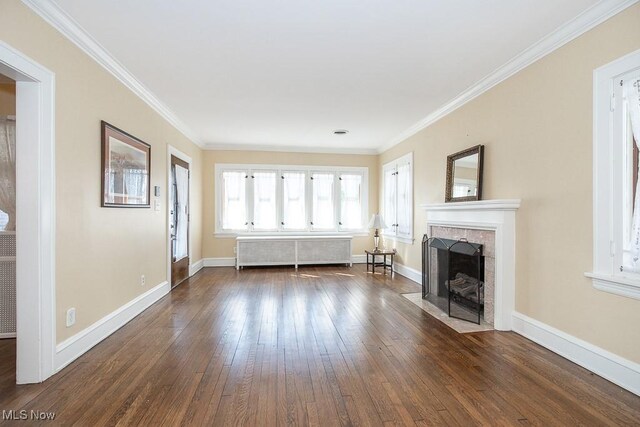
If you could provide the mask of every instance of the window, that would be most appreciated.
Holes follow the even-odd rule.
[[[248,175],[248,171],[226,171],[222,173],[222,223],[222,229],[233,230],[244,230],[248,229],[247,212],[246,188]]]
[[[362,207],[362,174],[350,174],[341,174],[339,178],[340,186],[340,198],[341,202],[340,209],[340,218],[339,225],[341,230],[359,230],[363,228]]]
[[[383,166],[383,219],[387,227],[383,232],[384,235],[408,243],[413,243],[413,193],[412,152]]]
[[[311,177],[312,183],[312,217],[311,228],[315,230],[331,230],[335,228],[334,184],[334,173],[313,173]]]
[[[281,225],[283,230],[304,230],[307,228],[306,205],[306,172],[282,172],[283,194],[282,218]]]
[[[276,230],[277,228],[276,179],[276,172],[270,171],[257,171],[252,173],[253,191],[253,219],[251,223],[253,230]]]
[[[596,70],[594,74],[594,257],[594,271],[585,274],[593,279],[594,287],[601,290],[640,299],[640,200],[638,196],[638,144],[640,136],[640,50]]]
[[[228,233],[232,235],[239,233],[284,233],[297,234],[301,232],[318,233],[336,232],[368,234],[365,224],[368,212],[367,199],[368,168],[355,167],[321,167],[258,165],[238,165],[216,164],[216,213],[216,233]]]

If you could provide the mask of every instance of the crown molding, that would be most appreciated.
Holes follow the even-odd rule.
[[[203,143],[189,127],[183,122],[161,101],[130,72],[120,63],[99,43],[84,30],[78,23],[51,0],[23,0],[21,1],[94,60],[151,107],[162,117],[195,144],[202,148]]]
[[[404,131],[387,143],[377,149],[379,155],[412,136],[476,98],[515,74],[615,15],[636,3],[640,0],[602,0],[526,49],[508,62],[427,116]]]
[[[333,147],[315,147],[293,146],[269,145],[247,144],[212,143],[208,143],[203,146],[204,150],[219,151],[253,151],[276,152],[312,153],[323,154],[347,154],[370,155],[378,155],[378,150],[374,148],[355,148]]]

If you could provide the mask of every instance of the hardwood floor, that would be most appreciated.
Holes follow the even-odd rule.
[[[55,411],[55,424],[91,426],[102,425],[321,425],[640,425],[640,398],[516,334],[492,332],[459,335],[402,297],[401,293],[416,292],[419,286],[399,276],[371,275],[361,266],[335,267],[279,268],[235,270],[231,268],[205,269],[44,384],[15,387],[14,344],[11,340],[0,341],[0,410]]]

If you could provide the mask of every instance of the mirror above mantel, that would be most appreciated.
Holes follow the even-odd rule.
[[[483,157],[484,145],[478,145],[451,155],[447,157],[447,174],[446,181],[445,202],[453,202],[474,201],[481,200],[482,192]]]

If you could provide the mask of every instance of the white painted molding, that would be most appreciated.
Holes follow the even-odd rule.
[[[235,267],[236,263],[236,257],[218,257],[216,258],[203,258],[203,267]]]
[[[89,56],[152,108],[162,117],[195,144],[203,148],[203,144],[193,131],[182,121],[140,81],[119,62],[83,28],[70,16],[55,3],[50,0],[21,0],[25,4]]]
[[[194,275],[200,271],[204,266],[204,260],[202,259],[192,264],[191,264],[189,268],[189,275],[190,277]]]
[[[593,286],[596,289],[618,295],[635,299],[640,299],[640,281],[637,279],[629,279],[622,277],[607,274],[589,273],[585,273],[585,276],[591,278]]]
[[[14,333],[0,333],[0,339],[5,339],[16,338],[16,334]]]
[[[417,133],[471,101],[505,80],[542,58],[627,8],[638,2],[640,0],[602,0],[579,15],[543,38],[528,48],[487,76],[406,130],[378,149],[378,153],[382,153]]]
[[[64,341],[56,346],[56,371],[59,371],[116,331],[164,296],[169,293],[170,289],[169,283],[165,281],[137,297],[121,307],[96,322],[87,328]]]
[[[412,268],[399,263],[394,263],[394,272],[399,274],[419,284],[423,283],[422,282],[422,275],[421,271]]]
[[[364,254],[356,254],[358,255],[352,254],[352,263],[355,264],[365,264],[366,262],[366,255]]]
[[[430,204],[421,204],[420,207],[427,211],[449,211],[480,210],[516,210],[520,207],[521,201],[520,199],[498,199],[494,200],[485,200],[475,201],[459,202]]]
[[[331,147],[313,146],[315,147],[295,146],[269,145],[247,144],[219,144],[207,143],[202,147],[207,150],[218,151],[239,151],[284,152],[309,153],[340,154],[376,155],[380,152],[374,148],[369,149],[365,148]]]
[[[541,345],[573,362],[635,394],[640,396],[640,364],[630,361],[610,352],[518,312],[513,312],[513,330],[523,336]]]
[[[21,190],[16,194],[18,240],[16,266],[16,325],[17,329],[16,352],[16,382],[20,384],[41,382],[53,375],[55,368],[56,327],[55,282],[55,234],[56,230],[55,207],[56,176],[55,171],[55,74],[21,52],[0,41],[0,72],[16,81],[16,115],[21,118],[16,122],[17,150],[16,181]]]

